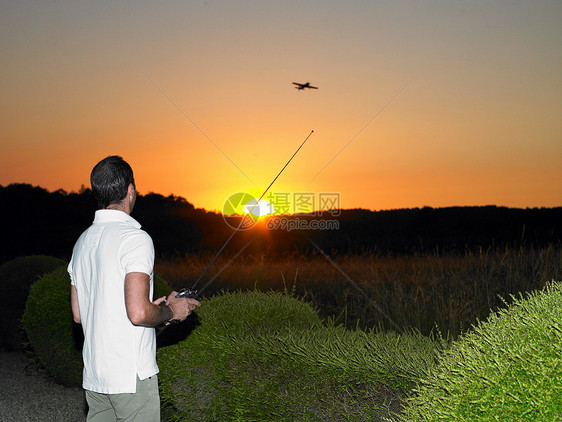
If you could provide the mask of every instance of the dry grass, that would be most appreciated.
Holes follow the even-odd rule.
[[[541,288],[549,281],[562,278],[562,249],[558,247],[547,247],[542,249],[529,249],[471,252],[464,255],[437,255],[391,257],[372,254],[355,256],[332,256],[340,271],[321,255],[306,256],[294,255],[281,259],[270,260],[266,255],[240,257],[228,266],[229,256],[220,257],[200,283],[199,289],[219,273],[202,295],[209,296],[221,290],[249,289],[294,291],[297,296],[305,298],[315,306],[323,317],[329,317],[348,326],[394,328],[390,320],[402,328],[415,328],[427,335],[437,327],[443,333],[455,337],[466,330],[478,319],[486,319],[491,309],[506,306],[499,296],[508,299],[509,295]],[[180,260],[159,262],[156,269],[158,273],[176,288],[191,286],[211,260],[211,256],[188,256]]]

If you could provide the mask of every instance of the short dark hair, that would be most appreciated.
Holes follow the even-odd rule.
[[[90,176],[91,187],[100,209],[105,209],[108,205],[120,203],[126,197],[129,185],[134,183],[133,171],[129,164],[119,156],[110,156],[100,161],[93,169]]]

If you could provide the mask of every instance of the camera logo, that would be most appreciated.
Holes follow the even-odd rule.
[[[287,231],[298,230],[339,230],[339,221],[335,219],[326,219],[326,217],[337,217],[341,215],[340,194],[336,192],[321,192],[317,194],[313,192],[272,192],[259,201],[252,195],[246,192],[238,192],[229,196],[224,203],[222,210],[223,219],[230,227],[236,230],[247,230],[255,226],[260,217],[268,216],[265,227],[270,230],[283,230]]]
[[[251,194],[244,192],[238,192],[229,196],[225,202],[222,209],[222,214],[225,221],[232,228],[240,230],[245,230],[249,229],[255,225],[261,215],[265,215],[268,213],[264,211],[261,202],[257,204],[258,200]]]

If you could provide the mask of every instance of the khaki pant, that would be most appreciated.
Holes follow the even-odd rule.
[[[158,387],[158,381],[157,374],[142,381],[137,378],[137,382],[136,393],[108,394],[98,393],[86,390],[86,398],[89,408],[87,418],[87,422],[160,422],[160,401]]]

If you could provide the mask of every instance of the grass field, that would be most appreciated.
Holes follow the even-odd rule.
[[[540,249],[508,249],[500,251],[479,251],[456,255],[442,255],[438,254],[396,257],[367,254],[355,256],[332,256],[333,264],[321,255],[305,256],[296,254],[280,259],[271,259],[266,256],[242,256],[230,263],[230,256],[221,256],[198,285],[199,289],[210,280],[214,280],[202,294],[208,297],[221,290],[252,289],[290,291],[312,303],[323,318],[330,318],[349,327],[397,329],[415,328],[425,335],[437,329],[444,335],[454,338],[465,331],[479,319],[485,319],[492,309],[503,307],[510,302],[510,295],[542,288],[549,281],[562,278],[562,248],[553,246]],[[211,256],[187,256],[182,259],[158,262],[155,270],[175,288],[190,287],[211,260]]]

